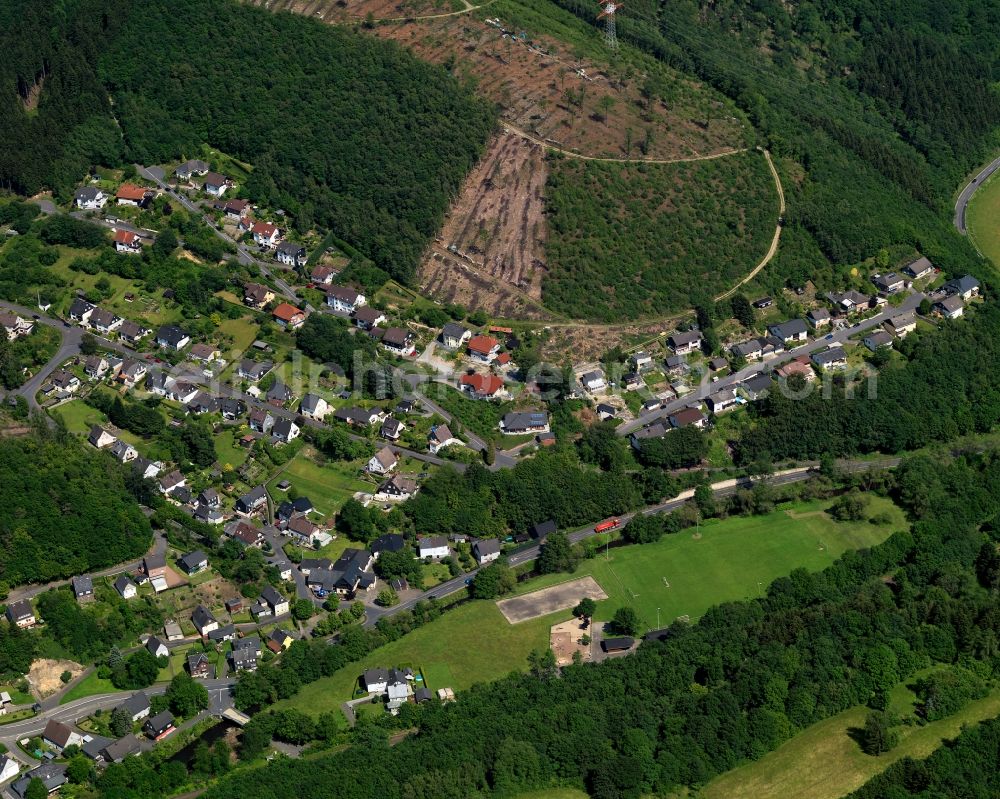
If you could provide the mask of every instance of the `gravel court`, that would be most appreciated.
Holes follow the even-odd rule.
[[[515,624],[550,614],[557,611],[574,607],[582,598],[590,598],[596,601],[609,598],[605,592],[592,576],[587,576],[514,598],[498,601],[497,606],[509,623]]]

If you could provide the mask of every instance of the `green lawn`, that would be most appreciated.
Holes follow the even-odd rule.
[[[995,689],[989,696],[971,703],[954,716],[922,726],[899,726],[900,742],[890,753],[877,757],[866,756],[848,733],[851,729],[862,728],[867,708],[855,707],[812,726],[760,760],[730,771],[710,782],[699,796],[705,799],[727,799],[738,796],[751,796],[757,799],[784,799],[788,797],[808,797],[812,799],[837,799],[855,790],[902,757],[925,758],[945,740],[957,736],[964,725],[971,725],[1000,714],[1000,689]],[[892,709],[901,715],[912,715],[915,696],[901,684],[893,692]]]
[[[649,628],[656,627],[658,607],[661,627],[686,614],[693,622],[713,605],[760,595],[773,580],[799,567],[815,571],[826,567],[847,550],[869,547],[887,538],[893,532],[905,528],[904,515],[888,500],[872,496],[868,511],[870,515],[889,510],[893,523],[877,526],[866,522],[835,523],[824,511],[830,502],[797,503],[764,516],[738,517],[715,521],[665,537],[655,544],[617,548],[582,563],[573,577],[592,574],[610,597],[598,604],[598,618],[607,620],[622,604],[634,605]],[[570,579],[563,573],[531,581],[520,588],[523,592]]]
[[[216,330],[220,334],[229,336],[233,339],[232,350],[241,353],[247,349],[257,337],[259,330],[258,326],[252,319],[241,318],[237,319],[225,319]],[[231,353],[223,353],[223,357],[227,357]]]
[[[970,237],[982,253],[1000,268],[1000,173],[994,172],[973,195],[966,212],[966,222]]]
[[[292,699],[279,702],[275,707],[293,707],[313,715],[338,709],[341,703],[351,698],[360,675],[366,668],[405,666],[422,668],[430,690],[447,687],[463,691],[474,684],[496,680],[514,670],[526,668],[529,651],[547,647],[549,627],[557,620],[553,616],[545,617],[514,626],[507,623],[493,602],[475,601],[447,612],[441,618],[370,654],[359,662],[349,665],[335,674],[306,686]]]
[[[588,795],[585,791],[576,788],[560,787],[554,787],[517,795],[515,799],[587,799]]]
[[[8,684],[6,685],[0,685],[0,691],[6,691],[11,697],[13,704],[17,705],[26,704],[30,704],[35,701],[33,696],[29,693],[25,691],[21,691],[15,684]]]
[[[309,455],[309,450],[304,448],[275,476],[266,485],[272,497],[280,503],[285,495],[275,487],[283,480],[288,480],[298,491],[301,496],[307,496],[312,501],[317,512],[325,517],[335,512],[357,491],[373,491],[374,483],[363,481],[358,476],[362,463],[329,463],[322,465],[313,460]]]
[[[112,684],[110,680],[100,678],[95,671],[76,684],[68,691],[64,695],[60,700],[60,704],[65,704],[74,700],[96,695],[115,692],[119,690]]]
[[[229,463],[236,470],[245,462],[248,456],[248,450],[238,444],[238,428],[229,428],[222,431],[214,440],[217,457],[220,464],[224,466]]]
[[[109,281],[114,294],[110,298],[99,303],[102,308],[113,311],[126,318],[145,322],[147,326],[155,328],[160,325],[179,321],[182,317],[180,306],[163,301],[160,290],[150,295],[145,291],[141,281],[133,281],[103,272],[93,275],[69,270],[69,265],[76,257],[92,257],[96,252],[60,247],[61,257],[49,268],[56,274],[65,279],[72,289],[81,289],[92,294],[96,283],[103,278]],[[54,310],[61,312],[67,311],[76,292],[66,291],[61,307],[57,305]],[[134,295],[134,299],[131,303],[124,299],[126,294]]]
[[[421,390],[437,404],[451,415],[465,428],[486,440],[495,440],[500,448],[506,448],[512,444],[502,435],[499,429],[499,423],[504,414],[513,407],[513,403],[471,399],[457,389],[437,383],[423,386]]]
[[[83,400],[75,399],[60,406],[55,410],[63,419],[69,432],[86,436],[89,432],[92,425],[97,424],[103,424],[107,423],[107,417],[100,411],[88,405]]]
[[[104,425],[108,422],[107,416],[98,410],[87,404],[81,399],[74,399],[54,409],[54,412],[61,415],[69,432],[86,437],[89,433],[93,424]],[[119,430],[117,434],[118,438],[134,446],[142,455],[146,455],[150,444],[138,436],[126,430]]]

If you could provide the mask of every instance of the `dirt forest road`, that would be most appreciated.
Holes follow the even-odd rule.
[[[565,149],[542,140],[504,121],[501,123],[504,130],[551,151],[576,159],[596,162],[615,163],[658,164],[665,165],[713,160],[747,152],[747,148],[730,149],[708,154],[665,159],[639,158],[626,157],[622,158],[610,157],[591,156]]]
[[[779,201],[779,216],[769,250],[761,261],[750,273],[734,286],[727,291],[715,297],[713,301],[718,302],[726,299],[734,294],[739,288],[752,280],[772,259],[777,252],[784,221],[785,207],[785,199],[780,178],[770,154],[767,150],[762,150],[774,179]]]

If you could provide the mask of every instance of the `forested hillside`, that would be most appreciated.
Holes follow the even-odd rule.
[[[874,452],[899,453],[972,433],[988,433],[1000,420],[1000,396],[995,377],[1000,369],[1000,306],[987,302],[974,317],[964,318],[960,324],[944,323],[948,330],[904,340],[899,348],[909,359],[905,365],[884,370],[849,393],[837,387],[829,398],[817,391],[794,399],[774,390],[761,402],[751,406],[755,423],[742,434],[735,453],[739,463],[750,463],[756,459],[837,456]]]
[[[619,36],[682,70],[698,76],[740,103],[777,157],[791,159],[805,168],[804,177],[785,186],[789,196],[788,229],[767,276],[779,282],[792,275],[799,284],[805,277],[799,261],[820,254],[834,264],[854,263],[894,243],[914,246],[948,269],[973,271],[976,259],[968,243],[952,230],[949,219],[951,195],[966,174],[996,146],[1000,107],[996,90],[999,7],[983,0],[963,0],[943,6],[930,0],[845,3],[832,0],[786,4],[771,0],[751,4],[691,1],[662,4],[639,0],[618,16]],[[585,19],[593,21],[592,5],[578,0],[555,0]]]
[[[0,439],[0,484],[3,488],[0,506],[0,580],[10,585],[68,577],[118,563],[144,554],[151,542],[151,530],[149,522],[126,487],[128,470],[118,465],[107,455],[85,450],[75,439],[37,433],[23,438]]]
[[[476,159],[493,123],[493,113],[442,69],[417,60],[396,45],[292,15],[277,15],[222,0],[137,1],[133,0],[71,0],[65,3],[0,0],[1,19],[18,21],[0,29],[0,46],[13,55],[0,69],[0,184],[28,194],[50,185],[65,193],[93,162],[115,165],[124,162],[156,163],[196,154],[205,142],[255,166],[245,190],[257,202],[285,210],[302,230],[314,224],[332,228],[398,279],[409,281],[426,241],[435,234],[451,196]]]
[[[713,160],[672,165],[624,165],[553,158],[546,188],[546,209],[550,233],[545,252],[551,268],[543,280],[543,297],[548,307],[577,318],[598,318],[608,322],[654,315],[706,303],[750,272],[768,250],[778,215],[778,198],[766,160],[758,151]]]

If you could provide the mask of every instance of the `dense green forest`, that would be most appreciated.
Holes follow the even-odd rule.
[[[1000,795],[1000,771],[995,767],[1000,760],[1000,717],[963,731],[956,739],[947,742],[924,760],[904,758],[851,794],[845,799],[936,799],[940,797],[986,797]]]
[[[836,456],[872,452],[896,453],[916,449],[933,442],[950,440],[971,433],[986,433],[1000,421],[1000,394],[995,377],[1000,369],[1000,307],[988,302],[958,323],[942,322],[941,329],[928,334],[907,337],[898,347],[908,360],[903,366],[890,366],[849,393],[836,386],[828,399],[819,390],[802,397],[789,398],[780,390],[772,391],[766,399],[752,405],[753,424],[738,440],[735,455],[738,462],[746,464],[760,458],[812,458],[826,454]]]
[[[696,75],[737,102],[763,136],[772,153],[792,166],[784,181],[789,205],[787,234],[763,280],[779,285],[787,280],[798,286],[811,275],[802,262],[812,261],[811,271],[857,262],[888,246],[905,245],[920,250],[949,271],[973,271],[977,260],[971,246],[950,227],[951,197],[965,175],[996,147],[1000,107],[996,87],[1000,9],[985,0],[959,0],[944,7],[930,0],[844,3],[840,0],[808,0],[790,5],[771,0],[748,4],[686,0],[662,4],[639,0],[618,16],[618,36],[686,73]],[[579,0],[554,1],[595,25],[592,4]]]
[[[401,508],[417,530],[433,530],[441,534],[462,533],[485,536],[527,532],[535,524],[554,518],[561,528],[572,528],[594,520],[631,510],[643,503],[640,491],[624,471],[602,473],[582,465],[570,450],[542,451],[533,458],[521,461],[513,468],[492,472],[475,463],[463,474],[450,470],[438,471],[428,479],[419,493]]]
[[[65,3],[1,0],[0,20],[17,21],[0,27],[0,45],[8,55],[0,67],[0,185],[28,194],[51,185],[64,197],[91,164],[152,163],[197,155],[205,142],[255,166],[244,191],[257,202],[287,211],[301,228],[329,226],[396,278],[409,281],[426,241],[434,235],[453,192],[476,159],[494,120],[493,112],[440,68],[422,63],[395,45],[290,14],[277,15],[222,0],[182,0],[170,3],[127,0],[69,0]]]
[[[543,299],[549,307],[577,318],[595,318],[608,321],[662,314],[703,304],[751,271],[767,251],[778,216],[778,199],[770,171],[762,154],[753,152],[699,163],[632,166],[553,158],[545,193],[550,236],[545,249],[549,267],[543,283]]]
[[[453,705],[407,706],[396,724],[421,730],[389,749],[386,730],[366,724],[357,728],[354,749],[308,761],[281,761],[224,780],[206,795],[212,799],[268,797],[318,791],[361,797],[465,797],[508,796],[562,782],[579,784],[595,797],[636,797],[684,785],[698,786],[716,774],[768,752],[801,729],[846,708],[869,702],[878,707],[893,686],[933,664],[957,664],[994,679],[1000,614],[1000,567],[990,535],[1000,509],[1000,473],[995,453],[943,463],[921,458],[904,463],[886,486],[916,520],[910,532],[898,533],[874,549],[850,553],[822,573],[798,571],[771,584],[764,598],[716,607],[694,625],[674,624],[666,641],[645,644],[635,656],[600,664],[565,667],[559,680],[541,663],[532,671],[463,693]]]
[[[128,470],[117,465],[109,456],[87,451],[81,443],[68,436],[56,436],[38,432],[26,437],[0,439],[0,478],[4,501],[0,505],[0,579],[10,586],[30,582],[41,582],[83,573],[121,562],[144,553],[151,542],[151,527],[127,487]]]

